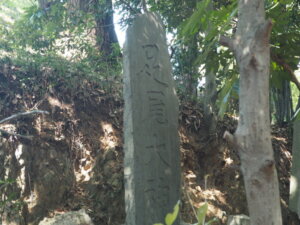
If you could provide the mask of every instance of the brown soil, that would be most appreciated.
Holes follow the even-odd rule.
[[[33,140],[2,135],[1,140],[0,164],[5,165],[0,170],[0,179],[9,178],[20,180],[0,190],[2,197],[15,192],[15,197],[7,204],[0,208],[3,218],[13,219],[21,224],[37,224],[44,216],[51,216],[58,213],[85,208],[97,225],[118,225],[124,223],[125,215],[124,209],[123,170],[123,148],[122,123],[123,103],[118,91],[105,92],[99,84],[80,79],[70,85],[69,81],[58,79],[53,83],[52,71],[45,71],[38,76],[22,72],[20,68],[4,65],[0,70],[0,105],[1,119],[16,113],[37,108],[48,111],[50,115],[38,115],[19,118],[0,125],[1,129],[11,130],[24,135],[34,135]],[[232,118],[228,117],[218,123],[218,133],[207,135],[207,126],[204,122],[201,109],[196,104],[188,103],[182,103],[180,107],[180,126],[179,133],[181,142],[182,190],[182,202],[181,213],[184,220],[190,223],[195,222],[194,208],[201,206],[206,200],[209,204],[209,218],[215,217],[219,218],[220,224],[225,224],[228,215],[235,214],[247,214],[247,208],[242,176],[239,170],[240,163],[238,154],[230,149],[222,137],[225,130],[234,132],[237,122]],[[286,225],[295,225],[300,223],[287,207],[288,203],[289,183],[291,160],[291,128],[286,127],[273,127],[273,145],[279,177],[282,202],[283,217]],[[15,206],[19,199],[23,203],[20,208]],[[22,154],[15,154],[22,144]]]

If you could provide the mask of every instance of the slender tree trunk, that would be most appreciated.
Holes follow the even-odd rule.
[[[215,112],[216,112],[215,107],[217,93],[216,86],[216,80],[215,65],[211,65],[207,62],[205,66],[206,71],[205,74],[205,79],[204,100],[204,113],[205,121],[207,122],[208,126],[208,131],[210,135],[215,134],[216,132],[216,128],[217,124]],[[212,50],[208,57],[212,57],[211,58],[215,57],[216,51]],[[214,10],[212,2],[210,2],[208,8],[208,10]],[[211,29],[212,24],[209,21],[208,30],[208,34]]]
[[[46,10],[50,8],[52,4],[54,4],[58,2],[59,1],[51,0],[38,0],[38,4],[41,9]]]
[[[204,101],[204,114],[205,120],[209,127],[208,126],[208,131],[210,135],[215,134],[216,132],[216,127],[217,123],[215,113],[215,102],[217,93],[216,90],[216,78],[215,73],[212,69],[206,68],[205,78],[205,82]]]
[[[269,71],[270,57],[269,40],[272,24],[270,20],[265,21],[264,0],[239,0],[239,18],[237,31],[233,40],[223,37],[221,38],[220,42],[233,50],[239,67],[240,77],[239,112],[240,112],[238,128],[234,136],[225,131],[224,136],[235,145],[240,155],[241,161],[241,168],[243,173],[250,216],[251,225],[282,225],[278,179],[275,164],[271,142],[270,131],[269,104]]]
[[[196,99],[198,94],[198,76],[199,78],[198,66],[195,66],[194,62],[198,55],[197,37],[195,34],[189,41],[188,43],[184,44],[181,46],[182,52],[182,59],[181,57],[182,69],[183,81],[185,89],[186,97],[188,97],[188,99]]]
[[[46,0],[38,0],[39,7],[43,9],[45,9],[46,8],[48,3],[50,2]]]
[[[294,114],[293,109],[291,91],[290,86],[290,82],[286,80],[282,83],[282,87],[280,89],[278,88],[272,88],[272,92],[274,100],[275,110],[275,115],[276,121],[278,124],[282,124],[285,122],[289,122],[293,114]]]

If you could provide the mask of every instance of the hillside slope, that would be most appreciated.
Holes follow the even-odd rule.
[[[51,216],[55,214],[85,208],[97,225],[120,225],[125,220],[123,178],[123,146],[122,125],[123,103],[120,92],[120,87],[105,92],[99,84],[79,77],[73,82],[55,76],[53,71],[45,69],[37,74],[29,73],[14,65],[2,64],[0,68],[0,111],[1,119],[20,112],[37,109],[49,111],[49,115],[37,115],[18,118],[0,125],[1,129],[24,135],[34,135],[32,140],[2,134],[0,141],[0,180],[11,181],[0,185],[1,194],[0,209],[3,225],[12,220],[17,224],[36,224],[46,216]],[[229,149],[226,142],[221,138],[225,129],[234,132],[237,123],[229,117],[218,123],[218,134],[207,135],[207,125],[203,119],[200,107],[191,103],[180,103],[180,124],[179,133],[181,142],[182,190],[182,218],[189,223],[196,222],[192,207],[198,207],[207,200],[209,204],[209,217],[218,217],[221,224],[225,224],[228,214],[248,214],[242,178],[239,168],[239,158],[237,153]],[[284,220],[286,225],[295,225],[300,223],[287,209],[291,158],[290,128],[286,127],[273,127],[273,146],[279,174]]]

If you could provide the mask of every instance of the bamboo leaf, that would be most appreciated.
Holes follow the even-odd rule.
[[[166,216],[165,221],[166,225],[172,225],[176,219],[178,215],[179,211],[179,202],[180,204],[179,200],[176,205],[175,204],[174,209],[172,213],[168,213]]]
[[[225,85],[223,86],[221,91],[218,97],[219,107],[219,109],[218,116],[222,119],[227,109],[227,108],[229,101],[228,101],[232,91],[234,87],[234,85],[237,81],[238,79],[238,75],[235,73],[234,73],[231,78],[230,78],[225,81]]]
[[[299,121],[300,119],[300,107],[295,113],[292,119],[294,121]]]
[[[188,36],[192,35],[198,32],[201,27],[201,22],[203,17],[204,19],[207,12],[206,11],[206,10],[211,0],[206,0],[199,2],[197,5],[197,9],[188,20],[183,23],[180,34],[181,37]]]
[[[201,206],[198,210],[197,215],[198,225],[200,225],[204,224],[207,211],[208,211],[208,206],[207,202]]]

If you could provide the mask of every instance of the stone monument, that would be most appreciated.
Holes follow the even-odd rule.
[[[248,216],[241,214],[243,215],[230,215],[228,218],[227,225],[250,225],[250,218]]]
[[[128,29],[126,35],[126,40],[124,48],[124,91],[125,105],[124,120],[125,154],[124,165],[125,187],[126,225],[152,225],[155,223],[164,223],[166,214],[172,212],[175,205],[180,198],[180,158],[178,132],[178,100],[175,93],[174,84],[171,73],[171,66],[166,43],[165,33],[162,22],[158,15],[149,12],[139,15]],[[179,225],[179,219],[173,224]]]

